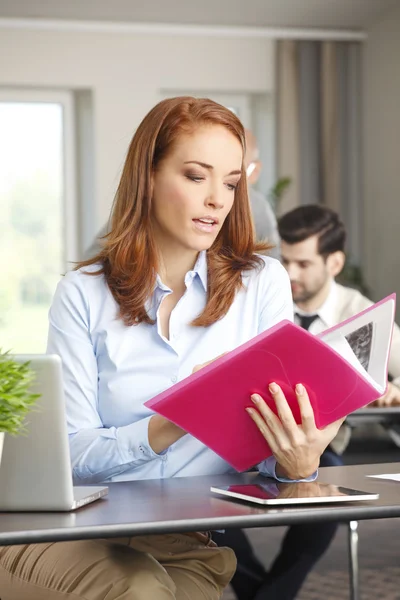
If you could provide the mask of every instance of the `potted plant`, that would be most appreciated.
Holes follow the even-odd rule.
[[[277,213],[279,208],[279,204],[282,198],[288,187],[290,187],[292,180],[290,177],[282,177],[277,180],[275,184],[270,190],[268,194],[268,199],[275,213]]]
[[[0,352],[0,461],[1,457],[5,433],[14,435],[23,432],[23,424],[26,414],[30,411],[40,394],[35,394],[31,392],[31,386],[36,374],[29,367],[29,362],[23,363],[16,362],[8,352],[4,353]]]

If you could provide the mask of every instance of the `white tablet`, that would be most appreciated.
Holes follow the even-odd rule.
[[[379,499],[379,494],[367,492],[330,484],[315,482],[282,483],[274,481],[269,481],[264,483],[242,484],[226,486],[214,486],[210,488],[211,492],[225,496],[264,505],[288,505],[297,504],[301,505],[312,504],[363,501],[370,501]]]

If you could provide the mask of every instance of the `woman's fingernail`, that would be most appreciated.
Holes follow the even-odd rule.
[[[245,409],[248,414],[251,415],[253,414],[253,409],[251,408],[246,407],[248,408]]]
[[[300,383],[296,385],[296,392],[298,395],[302,395],[304,392],[304,386]]]
[[[252,396],[251,394],[251,400],[256,404],[260,402],[260,398],[257,394],[253,394]]]
[[[279,388],[277,384],[273,382],[269,384],[269,391],[273,394],[277,393],[279,390]]]

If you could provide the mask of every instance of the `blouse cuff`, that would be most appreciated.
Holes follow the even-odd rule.
[[[276,473],[276,466],[277,462],[275,456],[271,456],[258,464],[258,469],[261,474],[266,476],[271,477],[282,483],[301,482],[312,482],[316,480],[318,476],[318,470],[316,471],[310,476],[304,479],[294,480],[286,478],[278,477]]]

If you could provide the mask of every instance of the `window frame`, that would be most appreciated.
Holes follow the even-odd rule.
[[[62,130],[63,134],[62,155],[62,201],[63,245],[62,251],[63,261],[63,267],[67,270],[69,262],[78,260],[78,252],[79,248],[78,237],[77,175],[76,162],[76,113],[73,92],[65,90],[43,90],[19,88],[0,87],[0,103],[27,103],[60,104],[62,111]]]

